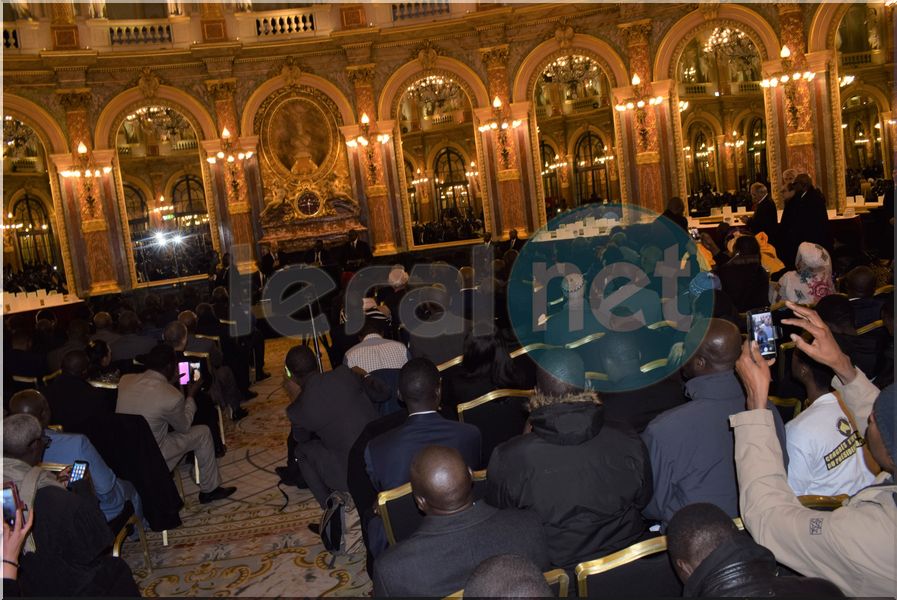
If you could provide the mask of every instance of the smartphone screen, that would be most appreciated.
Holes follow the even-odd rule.
[[[9,483],[3,489],[3,517],[5,522],[11,527],[15,527],[16,519],[16,506],[17,502],[15,484]]]
[[[186,385],[190,383],[190,375],[191,371],[189,362],[178,362],[179,383],[182,385]]]
[[[88,461],[81,461],[79,460],[74,462],[72,469],[71,474],[69,481],[69,486],[74,483],[83,479],[86,475],[88,465]]]
[[[201,364],[198,362],[189,362],[189,368],[193,375],[193,381],[199,381],[201,378]]]
[[[771,312],[765,311],[766,312],[750,313],[748,317],[749,321],[748,325],[750,330],[752,339],[757,340],[761,355],[765,358],[770,358],[775,357],[777,353],[776,346],[776,335]]]

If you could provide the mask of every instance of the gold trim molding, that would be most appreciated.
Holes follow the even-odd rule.
[[[90,219],[82,222],[81,228],[84,233],[99,232],[107,231],[108,227],[106,221],[103,219]]]
[[[649,164],[654,164],[660,162],[660,157],[659,152],[655,151],[650,152],[643,152],[636,155],[636,165]]]
[[[814,138],[813,131],[800,131],[787,134],[786,140],[789,147],[798,146],[810,145],[814,143]]]
[[[507,169],[503,170],[498,170],[498,181],[511,181],[520,179],[520,173],[518,169]]]
[[[387,189],[386,185],[382,184],[376,184],[367,186],[367,196],[372,197],[387,196]]]
[[[233,215],[240,214],[248,214],[250,211],[250,206],[248,202],[234,202],[228,204],[228,212]]]

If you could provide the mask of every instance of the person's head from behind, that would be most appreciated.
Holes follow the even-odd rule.
[[[213,289],[211,296],[211,300],[213,304],[227,304],[229,300],[228,290],[223,286],[218,286]]]
[[[585,370],[582,359],[575,351],[565,350],[552,350],[543,354],[539,361],[536,389],[541,395],[549,398],[560,399],[581,392],[585,387]]]
[[[752,200],[756,203],[762,200],[766,196],[768,195],[768,190],[766,186],[762,183],[757,182],[751,185],[750,189],[750,193]]]
[[[186,310],[179,313],[177,318],[180,323],[183,324],[189,334],[192,334],[196,332],[198,322],[198,318],[197,314],[190,310]]]
[[[870,298],[874,295],[875,289],[876,279],[874,271],[868,266],[861,265],[850,270],[845,276],[844,282],[845,286],[844,291],[852,298]]]
[[[10,415],[3,419],[3,450],[4,456],[22,461],[32,466],[36,465],[41,462],[47,443],[43,435],[43,427],[35,416],[25,413]]]
[[[821,298],[816,304],[814,309],[820,317],[826,324],[833,333],[845,335],[852,335],[856,334],[855,320],[852,306],[848,298],[842,295],[837,294],[833,294]]]
[[[66,353],[63,357],[61,363],[61,369],[64,374],[82,379],[86,377],[87,372],[90,362],[87,351],[75,350]]]
[[[112,360],[111,350],[108,344],[102,340],[97,339],[90,342],[87,346],[85,350],[88,360],[90,368],[104,369],[110,365]]]
[[[813,188],[813,183],[811,177],[806,173],[799,173],[794,179],[793,185],[796,192],[801,194]]]
[[[834,374],[832,370],[828,367],[819,363],[796,348],[792,355],[791,370],[792,377],[804,387],[808,395],[808,401],[812,401],[820,395],[831,391],[831,384]]]
[[[695,503],[684,507],[675,513],[671,519],[666,530],[668,555],[681,582],[685,583],[706,558],[723,544],[736,538],[741,534],[730,517],[721,508],[709,503]]]
[[[398,385],[399,398],[405,402],[409,414],[426,411],[434,411],[439,408],[441,393],[441,382],[438,370],[430,360],[425,358],[414,358],[406,363],[400,370]]]
[[[473,288],[475,285],[475,272],[473,268],[469,266],[463,266],[459,271],[462,281],[462,288],[467,289]]]
[[[358,232],[355,230],[350,230],[348,234],[348,240],[351,244],[352,243],[358,240]]]
[[[897,471],[895,464],[897,460],[897,390],[894,383],[880,391],[878,398],[875,401],[868,420],[868,427],[866,433],[866,439],[873,457],[883,470],[894,476]]]
[[[619,382],[630,377],[639,377],[639,368],[641,364],[641,355],[638,332],[629,333],[609,332],[598,342],[599,354],[603,369],[611,382]]]
[[[410,480],[415,502],[422,512],[428,515],[449,515],[456,514],[470,507],[473,503],[472,474],[458,450],[442,446],[431,445],[424,448],[417,453],[412,461],[410,471]]]
[[[691,378],[734,370],[735,363],[740,356],[742,348],[742,339],[738,327],[733,323],[720,319],[712,318],[702,322],[696,322],[686,335],[685,342],[686,353],[694,352],[682,367],[682,374],[687,378]]]
[[[119,332],[124,335],[139,333],[141,326],[140,320],[135,312],[130,310],[124,310],[119,316],[118,326]]]
[[[674,196],[669,199],[667,203],[666,210],[672,214],[678,216],[684,215],[685,209],[685,204],[681,197]]]
[[[511,229],[509,232],[509,238],[512,242],[518,238],[518,231],[515,229]]]
[[[9,410],[10,414],[27,414],[36,418],[39,422],[42,428],[46,428],[51,421],[52,416],[47,399],[40,391],[32,389],[28,389],[17,392],[10,399]]]
[[[111,330],[113,327],[113,320],[111,314],[105,311],[102,311],[95,314],[93,318],[93,323],[97,332],[105,330]]]
[[[46,320],[49,321],[53,329],[55,329],[58,323],[57,317],[51,310],[47,309],[40,309],[35,316],[35,323],[36,323],[42,320]]]
[[[734,239],[732,248],[733,258],[740,264],[760,264],[760,247],[756,238],[752,235],[739,235]]]
[[[168,323],[163,330],[163,341],[170,346],[176,351],[183,351],[186,346],[188,331],[185,325],[178,320]]]
[[[798,173],[795,169],[786,169],[782,174],[782,178],[783,182],[786,186],[791,185],[794,183]]]
[[[464,596],[471,598],[479,597],[508,598],[546,598],[554,596],[538,566],[529,559],[518,555],[507,554],[492,557],[482,562],[471,574],[464,587]]]
[[[386,328],[386,324],[384,319],[382,319],[367,317],[358,336],[359,340],[363,340],[370,335],[383,336]]]
[[[301,390],[301,386],[304,379],[318,370],[318,366],[316,358],[313,352],[306,345],[296,345],[288,351],[285,360],[285,384],[292,395],[298,394]]]
[[[140,358],[141,362],[146,366],[147,370],[154,371],[163,375],[167,381],[172,382],[177,372],[177,359],[175,351],[170,345],[164,343],[160,343],[150,350],[150,352]]]

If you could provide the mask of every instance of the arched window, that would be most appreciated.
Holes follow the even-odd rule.
[[[190,227],[194,225],[199,225],[207,214],[206,201],[202,181],[196,175],[183,175],[174,185],[172,189],[172,196],[173,212],[178,228]]]
[[[435,188],[439,213],[438,220],[442,220],[445,217],[457,217],[464,216],[470,207],[468,182],[466,174],[465,162],[461,154],[451,148],[445,148],[437,154],[434,165]]]
[[[543,188],[546,206],[550,216],[551,208],[559,208],[560,195],[556,168],[556,164],[560,162],[560,158],[552,146],[543,141],[540,145],[541,169]]]
[[[53,265],[57,260],[55,243],[52,226],[43,204],[37,199],[26,194],[14,204],[12,211],[13,216],[12,223],[16,228],[16,238],[21,265],[37,265],[45,262]]]
[[[766,145],[767,133],[764,119],[757,117],[751,123],[748,131],[747,148],[747,162],[748,176],[751,183],[756,182],[768,182],[767,154]]]
[[[594,202],[606,199],[611,201],[611,189],[607,164],[609,159],[604,143],[598,135],[592,132],[586,132],[578,141],[575,148],[574,168],[577,190],[577,201],[579,205],[590,202]]]
[[[694,180],[693,192],[700,192],[706,186],[712,189],[716,188],[714,161],[715,159],[712,138],[708,138],[703,129],[701,129],[696,134],[692,145],[695,159]]]
[[[410,161],[404,160],[405,176],[407,186],[407,190],[412,216],[412,221],[419,221],[419,209],[417,196],[415,186],[412,182],[416,179],[414,168]]]
[[[843,18],[839,27],[835,41],[836,50],[843,54],[859,54],[882,49],[882,17],[883,7],[858,2],[852,4]]]
[[[141,190],[137,187],[131,184],[124,184],[123,188],[127,215],[132,237],[139,239],[146,236],[149,226],[149,214],[146,200]]]

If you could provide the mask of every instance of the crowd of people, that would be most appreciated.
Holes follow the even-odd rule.
[[[42,290],[64,294],[68,293],[64,274],[60,273],[58,266],[43,262],[38,264],[27,265],[19,270],[14,269],[11,265],[7,264],[3,272],[2,291],[8,293],[23,293],[36,292]]]
[[[354,231],[344,248],[311,247],[300,262],[323,266],[338,262],[340,290],[320,302],[331,326],[315,345],[297,344],[284,356],[283,387],[289,398],[285,465],[276,470],[283,484],[308,490],[326,516],[357,510],[375,596],[446,596],[463,589],[466,596],[551,595],[541,573],[560,568],[572,576],[577,565],[665,534],[668,559],[619,586],[650,586],[660,596],[895,596],[897,405],[893,384],[893,316],[892,263],[864,243],[831,236],[822,196],[805,174],[793,174],[781,223],[763,216],[770,201],[765,185],[751,188],[754,219],[697,241],[689,238],[682,200],[673,199],[658,221],[615,228],[610,235],[555,244],[527,243],[514,232],[499,244],[486,235],[469,262],[457,270],[457,294],[400,264],[391,267],[387,281],[364,293],[362,327],[353,329],[346,284],[373,256]],[[4,572],[25,595],[135,595],[137,590],[126,564],[105,551],[122,520],[137,513],[155,530],[177,526],[178,497],[171,499],[169,472],[191,451],[200,473],[200,503],[221,501],[237,491],[223,485],[216,458],[223,454],[215,406],[242,419],[252,380],[264,379],[264,339],[254,319],[251,333],[235,337],[223,323],[237,310],[228,297],[229,255],[209,273],[210,293],[147,297],[140,308],[122,298],[61,329],[47,311],[32,321],[6,319],[5,358],[4,479],[15,483],[29,512],[4,525]],[[377,505],[378,494],[409,482],[421,524],[399,539]],[[677,239],[700,272],[677,278],[672,298],[663,283],[664,248]],[[621,286],[607,271],[620,265],[647,273],[642,285],[605,310],[599,305]],[[52,475],[36,466],[43,462],[70,464],[89,455],[92,482],[67,488],[70,469]],[[665,318],[670,300],[695,314],[692,326],[679,330]],[[844,495],[843,505],[827,512],[805,506],[799,497]],[[259,287],[290,259],[267,253],[260,260]],[[501,388],[519,391],[478,406],[479,418],[464,418],[469,402]],[[757,336],[748,325],[751,312],[770,309]],[[129,427],[129,442],[108,439],[110,427]],[[333,533],[324,518],[308,527],[325,538]],[[557,269],[537,272],[526,267],[533,257]],[[771,364],[762,354],[773,338],[778,358]],[[804,408],[797,414],[779,406],[783,396]],[[35,387],[22,381],[54,373],[61,373]],[[643,325],[630,333],[608,324],[633,322]],[[72,573],[70,578],[46,577],[52,567]],[[589,292],[597,280],[606,294],[597,300]],[[449,264],[434,264],[423,275],[443,273]],[[535,343],[539,350],[510,353],[516,346]],[[36,544],[22,546],[32,525]],[[534,299],[544,290],[544,310]]]

